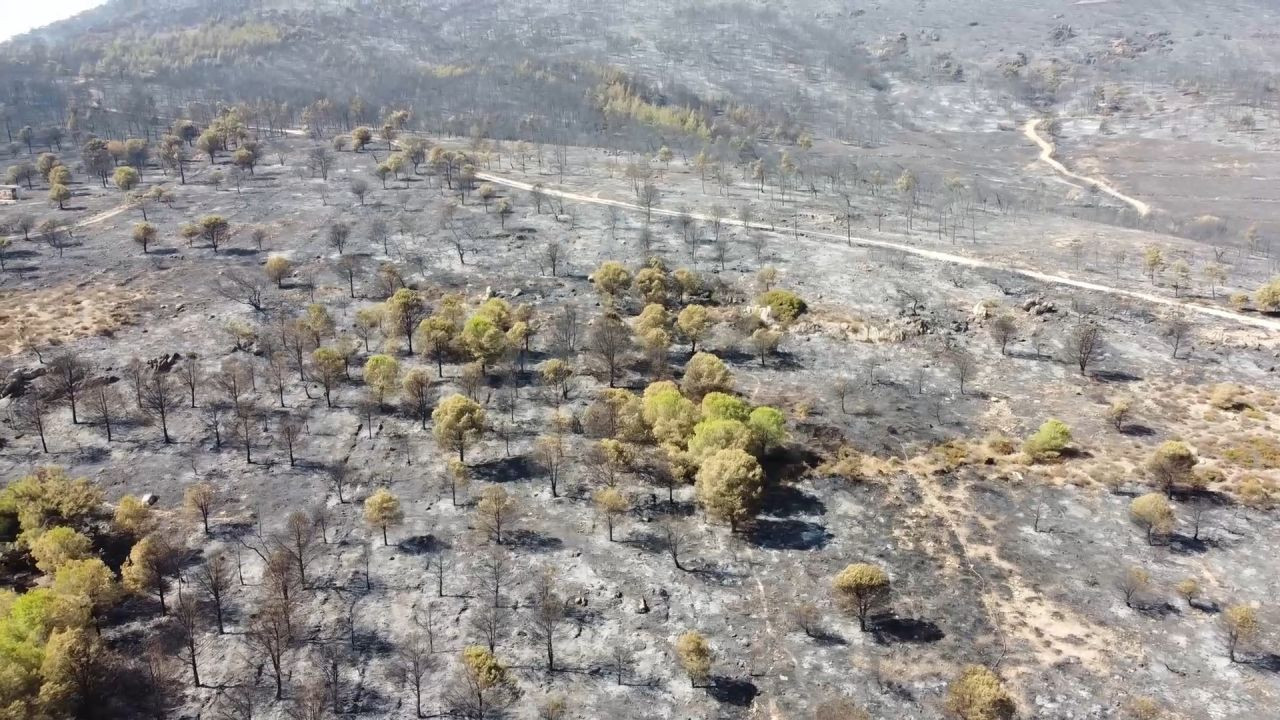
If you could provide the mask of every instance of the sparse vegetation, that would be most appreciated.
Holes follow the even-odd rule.
[[[274,2],[269,9],[174,0],[159,8],[125,1],[0,45],[0,278],[3,282],[0,453],[9,469],[0,491],[0,717],[60,718],[582,717],[981,718],[1024,716],[1265,717],[1276,648],[1267,582],[1277,565],[1256,541],[1273,536],[1280,490],[1275,370],[1277,211],[1270,194],[1274,68],[1248,28],[1269,11],[1254,0],[1204,11],[1185,4],[1030,5],[1000,14],[981,4],[947,4],[922,26],[917,5],[641,4],[486,6]]]

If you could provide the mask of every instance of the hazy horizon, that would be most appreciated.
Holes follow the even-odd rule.
[[[107,0],[45,0],[45,2],[18,5],[8,11],[9,18],[5,24],[0,27],[0,43],[13,37],[48,25],[70,17],[103,4]]]

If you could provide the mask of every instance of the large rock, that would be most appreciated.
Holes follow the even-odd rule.
[[[168,373],[182,357],[180,353],[171,353],[173,354],[163,355],[152,359],[147,362],[148,367],[158,374]]]
[[[18,368],[11,372],[0,391],[0,398],[15,398],[22,397],[32,382],[36,379],[46,374],[46,369],[42,367],[35,368]]]
[[[1027,300],[1023,304],[1022,309],[1031,314],[1037,316],[1056,312],[1056,306],[1050,301],[1045,300],[1042,296],[1037,296]]]

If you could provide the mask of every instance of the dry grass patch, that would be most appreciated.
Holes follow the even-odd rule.
[[[1227,462],[1238,467],[1253,470],[1263,470],[1280,469],[1280,440],[1273,436],[1249,435],[1237,440],[1222,451],[1222,459]]]
[[[125,290],[112,286],[93,286],[66,285],[48,289],[0,294],[0,354],[13,355],[33,347],[44,348],[62,344],[80,337],[111,334],[120,327],[134,323],[138,317],[134,305],[145,296],[145,292]]]

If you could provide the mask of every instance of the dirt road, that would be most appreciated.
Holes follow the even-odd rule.
[[[1042,282],[1112,295],[1178,309],[1191,313],[1274,331],[1280,331],[1280,320],[1240,314],[1229,310],[1150,293],[1113,287],[1097,283],[981,259],[886,241],[854,236],[848,243],[900,252],[930,260],[969,267],[1004,271]],[[645,209],[633,203],[545,187],[541,190],[547,195],[577,202],[615,207],[643,213]],[[525,191],[532,191],[532,184],[485,172],[476,172],[477,179]],[[844,235],[808,230],[798,230],[798,236],[825,241],[847,242]],[[770,232],[775,231],[763,223],[745,223],[733,218],[722,218],[721,223]],[[653,215],[669,217],[681,215],[679,211],[657,208],[650,211]],[[690,216],[701,221],[710,221],[710,216],[689,212]]]
[[[1068,178],[1082,182],[1134,207],[1143,218],[1150,214],[1151,208],[1147,203],[1122,193],[1104,180],[1093,178],[1076,173],[1068,169],[1058,160],[1054,156],[1055,148],[1052,143],[1040,136],[1038,129],[1042,119],[1030,119],[1024,126],[1024,135],[1040,148],[1039,160],[1053,168],[1058,173]]]
[[[77,229],[103,222],[124,212],[131,208],[129,204],[123,204],[95,214],[89,217],[76,222],[69,226],[73,229]],[[0,237],[15,242],[23,239],[23,234],[19,233]]]

